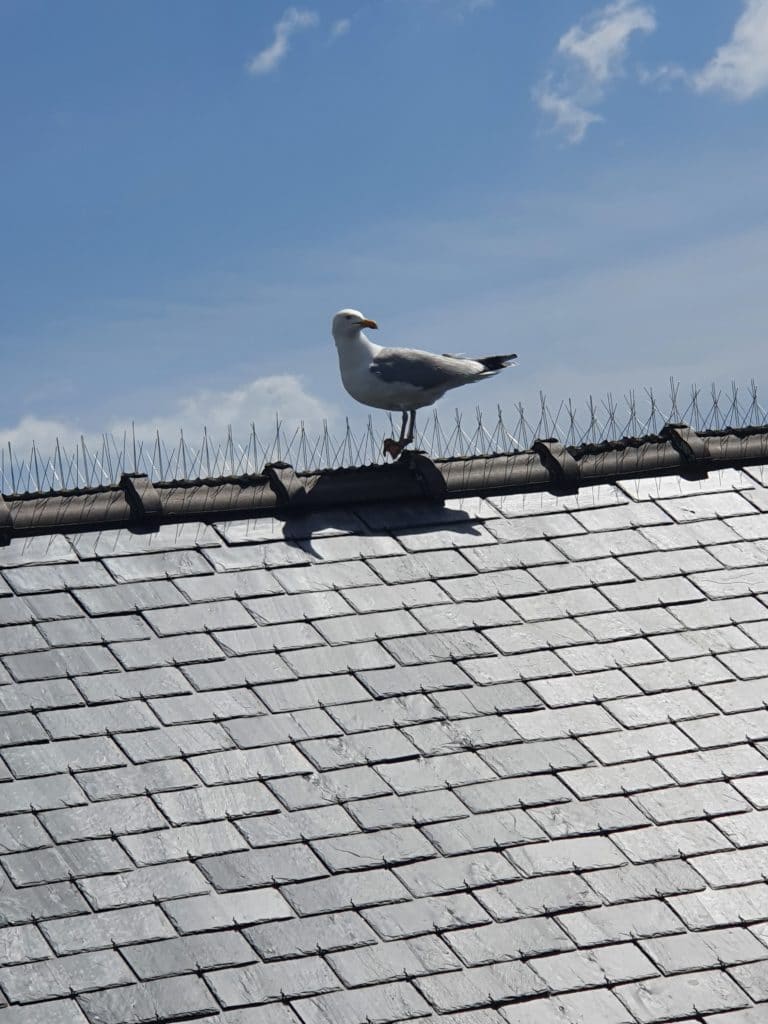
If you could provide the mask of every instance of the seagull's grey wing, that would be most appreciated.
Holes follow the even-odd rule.
[[[417,350],[394,348],[384,348],[373,358],[370,368],[371,372],[387,383],[403,383],[428,390],[441,387],[448,387],[467,377],[476,375],[470,368],[472,361],[448,356],[442,356]],[[461,366],[462,362],[470,365]]]

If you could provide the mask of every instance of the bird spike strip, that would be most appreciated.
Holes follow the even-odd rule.
[[[67,449],[57,441],[52,452],[42,452],[34,442],[28,452],[15,449],[10,442],[0,448],[0,492],[6,496],[50,493],[66,490],[103,487],[118,483],[123,473],[145,473],[152,481],[195,480],[260,473],[265,464],[284,461],[300,472],[385,462],[382,447],[387,420],[377,415],[356,431],[347,420],[344,432],[333,432],[326,422],[320,434],[310,436],[303,423],[289,428],[277,417],[273,432],[257,434],[254,426],[246,437],[234,437],[231,427],[224,439],[211,440],[205,427],[193,443],[181,429],[177,438],[138,438],[134,432],[102,435],[95,443],[82,437],[77,445]],[[519,404],[507,411],[499,407],[490,417],[477,407],[473,419],[455,409],[452,419],[440,418],[436,410],[423,418],[413,446],[436,458],[464,457],[528,450],[535,439],[557,439],[566,446],[593,444],[657,434],[667,422],[684,422],[698,432],[768,425],[768,415],[759,400],[756,382],[724,390],[713,385],[707,391],[695,385],[682,394],[679,383],[671,378],[668,393],[662,396],[650,389],[628,392],[618,401],[612,393],[597,401],[591,397],[578,408],[570,399],[554,405],[540,392],[538,405],[532,409]],[[388,435],[397,434],[399,426],[390,415]]]

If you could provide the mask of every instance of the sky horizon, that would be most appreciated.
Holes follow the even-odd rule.
[[[177,431],[269,430],[277,413],[287,423],[363,424],[370,414],[341,389],[329,322],[336,309],[351,305],[380,322],[379,343],[471,354],[517,351],[518,365],[490,381],[449,394],[435,407],[447,419],[480,406],[491,419],[498,404],[510,421],[519,402],[533,409],[542,390],[554,404],[680,382],[681,388],[765,384],[768,239],[765,174],[768,158],[768,0],[615,0],[606,4],[567,0],[532,6],[515,0],[324,0],[313,3],[169,1],[160,7],[144,0],[120,8],[90,0],[0,0],[0,47],[5,85],[0,107],[5,145],[0,211],[6,241],[0,283],[0,342],[5,358],[0,444],[24,451],[34,439],[43,449],[137,424],[141,434]]]

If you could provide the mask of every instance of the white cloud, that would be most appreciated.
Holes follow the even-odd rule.
[[[651,9],[632,0],[616,0],[591,17],[588,30],[582,25],[575,25],[562,36],[558,44],[558,52],[581,61],[589,78],[596,83],[604,83],[621,73],[622,65],[632,33],[638,31],[649,33],[656,29],[655,17]]]
[[[572,143],[578,143],[582,141],[590,124],[603,120],[600,116],[582,107],[573,99],[549,90],[545,87],[541,87],[536,93],[536,99],[539,107],[544,113],[552,115],[554,119],[555,128],[562,131],[568,141]]]
[[[608,83],[623,73],[623,65],[632,35],[638,32],[649,33],[655,30],[656,22],[652,8],[635,0],[615,0],[566,32],[558,41],[557,52],[563,64],[556,74],[552,72],[532,92],[540,110],[554,118],[554,126],[572,143],[582,142],[589,125],[603,119],[591,109],[603,100]]]
[[[717,53],[703,69],[692,77],[693,85],[698,93],[714,90],[723,92],[736,100],[747,100],[768,87],[768,0],[746,0],[744,9],[734,27],[731,39],[718,49]]]
[[[349,33],[351,26],[351,18],[341,18],[334,22],[331,28],[331,38],[338,38]]]
[[[274,433],[277,416],[293,429],[303,420],[311,431],[321,428],[324,420],[335,421],[338,411],[330,404],[308,393],[298,377],[288,374],[253,379],[231,390],[201,390],[178,399],[170,410],[134,423],[124,419],[117,419],[107,425],[106,430],[118,437],[133,430],[137,439],[151,442],[158,433],[169,445],[176,442],[181,428],[189,439],[199,440],[206,426],[212,442],[225,441],[230,425],[235,440],[247,441],[252,423],[257,435],[269,436]],[[57,440],[64,448],[71,450],[78,445],[82,434],[91,439],[100,435],[71,422],[26,415],[15,425],[0,429],[0,449],[10,444],[20,456],[27,455],[33,443],[46,455],[52,454]]]
[[[274,41],[250,60],[247,65],[247,71],[253,75],[268,74],[275,70],[288,53],[291,36],[301,30],[316,26],[319,20],[318,15],[312,11],[289,7],[274,27]]]

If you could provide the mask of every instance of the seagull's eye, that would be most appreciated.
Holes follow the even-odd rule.
[[[351,315],[346,315],[346,319],[348,320],[352,319]]]

